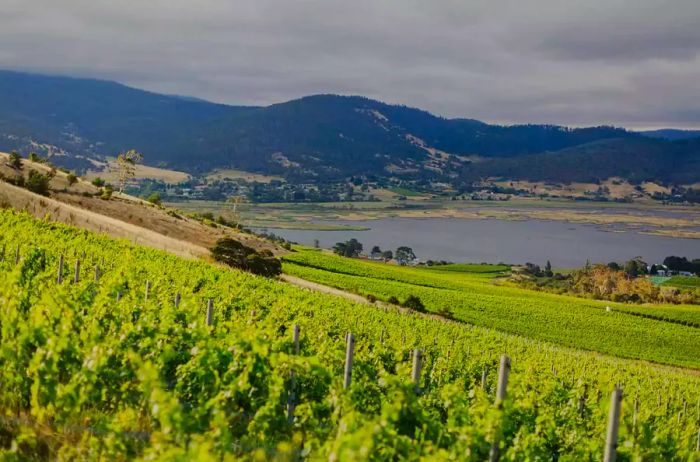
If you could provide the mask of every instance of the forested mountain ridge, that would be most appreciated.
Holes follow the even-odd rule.
[[[0,71],[0,149],[61,153],[53,162],[80,169],[87,165],[86,157],[99,158],[132,148],[142,151],[148,164],[198,173],[229,167],[304,179],[331,180],[356,175],[470,178],[506,174],[520,177],[567,181],[592,176],[656,176],[669,180],[681,177],[695,181],[700,174],[684,171],[698,156],[697,143],[687,140],[675,142],[653,139],[619,128],[610,127],[570,128],[553,125],[498,126],[470,119],[447,119],[410,107],[387,104],[359,96],[317,95],[265,107],[232,106],[138,90],[113,82]],[[642,170],[631,164],[637,149],[651,159]],[[591,166],[579,175],[579,169],[563,172],[561,167],[575,160]],[[673,156],[672,162],[663,161],[666,156]],[[604,168],[596,174],[598,163]]]

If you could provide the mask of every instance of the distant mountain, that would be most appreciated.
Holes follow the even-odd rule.
[[[661,129],[644,131],[640,132],[642,135],[653,138],[658,138],[670,140],[678,140],[694,138],[700,138],[700,130],[690,130],[672,129],[668,128],[666,129]]]
[[[461,177],[466,181],[474,181],[489,177],[497,177],[505,179],[521,179],[535,181],[576,182],[594,182],[612,177],[622,177],[634,183],[646,181],[657,181],[674,184],[690,184],[698,181],[700,177],[700,138],[676,141],[672,142],[641,137],[633,139],[611,139],[598,141],[564,149],[556,152],[534,154],[508,158],[487,160],[464,169]]]
[[[303,180],[331,180],[359,174],[394,175],[445,179],[490,174],[487,169],[521,175],[533,173],[517,159],[531,159],[563,166],[573,158],[605,163],[603,172],[622,176],[629,171],[632,150],[646,145],[659,155],[676,155],[677,148],[671,142],[654,140],[620,128],[598,127],[572,129],[553,125],[497,126],[470,119],[446,119],[418,109],[387,104],[358,96],[317,95],[265,107],[230,106],[179,96],[168,96],[131,88],[112,82],[0,71],[0,149],[12,149],[63,152],[53,160],[76,169],[86,165],[85,157],[104,157],[133,147],[144,153],[147,164],[198,173],[229,167],[282,175]],[[577,177],[578,168],[573,168],[565,177]],[[561,168],[552,167],[549,172],[561,172]],[[472,163],[475,157],[486,161]],[[598,143],[615,139],[615,143]]]

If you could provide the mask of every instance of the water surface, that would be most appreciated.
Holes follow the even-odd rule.
[[[331,221],[335,223],[369,227],[368,231],[333,231],[268,229],[286,239],[311,246],[317,238],[321,247],[330,248],[337,242],[355,238],[362,242],[366,253],[375,245],[392,250],[403,245],[410,246],[421,260],[445,260],[457,262],[521,263],[531,262],[543,265],[548,259],[556,267],[575,267],[584,265],[587,260],[594,262],[625,261],[638,256],[650,263],[661,262],[666,256],[673,255],[700,258],[700,240],[667,237],[611,228],[604,229],[594,225],[535,220],[511,221],[492,219],[473,220],[454,218],[387,218],[367,221]]]

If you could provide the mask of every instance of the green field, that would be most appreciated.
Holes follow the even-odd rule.
[[[673,276],[662,283],[665,285],[682,288],[700,288],[700,277]]]
[[[695,416],[700,390],[698,372],[574,350],[487,327],[472,326],[358,304],[195,260],[186,260],[158,251],[0,209],[0,234],[4,250],[0,264],[0,459],[6,460],[485,460],[494,441],[500,446],[501,460],[602,460],[610,393],[615,383],[625,388],[619,441],[618,460],[694,460],[698,427]],[[502,290],[515,301],[515,289],[492,286],[496,275],[479,266],[452,271],[427,270],[366,266],[370,273],[359,276],[361,262],[332,260],[346,274],[320,270],[289,261],[284,266],[373,282],[372,288],[424,290],[442,294],[471,290],[478,301],[471,310],[483,305],[484,325],[494,318],[492,295]],[[690,353],[698,339],[688,337],[695,329],[631,316],[614,311],[608,319],[642,323],[626,334],[630,343],[646,328],[652,331],[643,339],[672,342],[669,346],[655,345],[674,364],[699,365]],[[530,332],[551,334],[539,301],[563,309],[560,298],[540,294],[529,306]],[[500,408],[493,404],[498,358],[505,353],[513,359],[507,397]],[[351,384],[346,390],[342,383],[347,331],[357,338]],[[592,321],[600,308],[574,306],[585,314],[589,335],[604,344],[611,332]],[[418,393],[410,378],[412,349],[422,349],[424,360]],[[293,324],[300,325],[300,352],[295,355],[291,334]],[[296,408],[289,423],[286,408],[293,382]],[[205,324],[207,299],[213,299],[213,324]],[[59,255],[64,255],[63,284],[56,283]],[[76,259],[81,258],[78,283],[72,282]],[[527,309],[503,305],[502,313]],[[326,256],[311,255],[307,258],[326,262]],[[427,284],[415,285],[420,274]],[[152,285],[146,297],[146,280]]]
[[[700,307],[655,305],[647,306],[627,305],[538,292],[511,286],[494,279],[503,268],[490,265],[472,265],[472,271],[454,272],[420,268],[403,267],[340,257],[325,252],[305,249],[285,257],[284,271],[292,275],[366,296],[370,295],[387,302],[391,296],[403,301],[409,294],[419,297],[429,311],[436,313],[448,312],[453,318],[472,324],[572,347],[626,357],[700,369]]]

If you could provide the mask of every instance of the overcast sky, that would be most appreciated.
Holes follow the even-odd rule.
[[[700,0],[488,0],[484,1],[462,0],[329,0],[323,1],[259,0],[0,0],[0,68],[104,78],[155,91],[195,96],[223,103],[265,105],[316,93],[358,94],[394,103],[420,107],[444,116],[473,118],[500,123],[554,123],[568,125],[613,124],[636,128],[675,126],[700,129]]]

